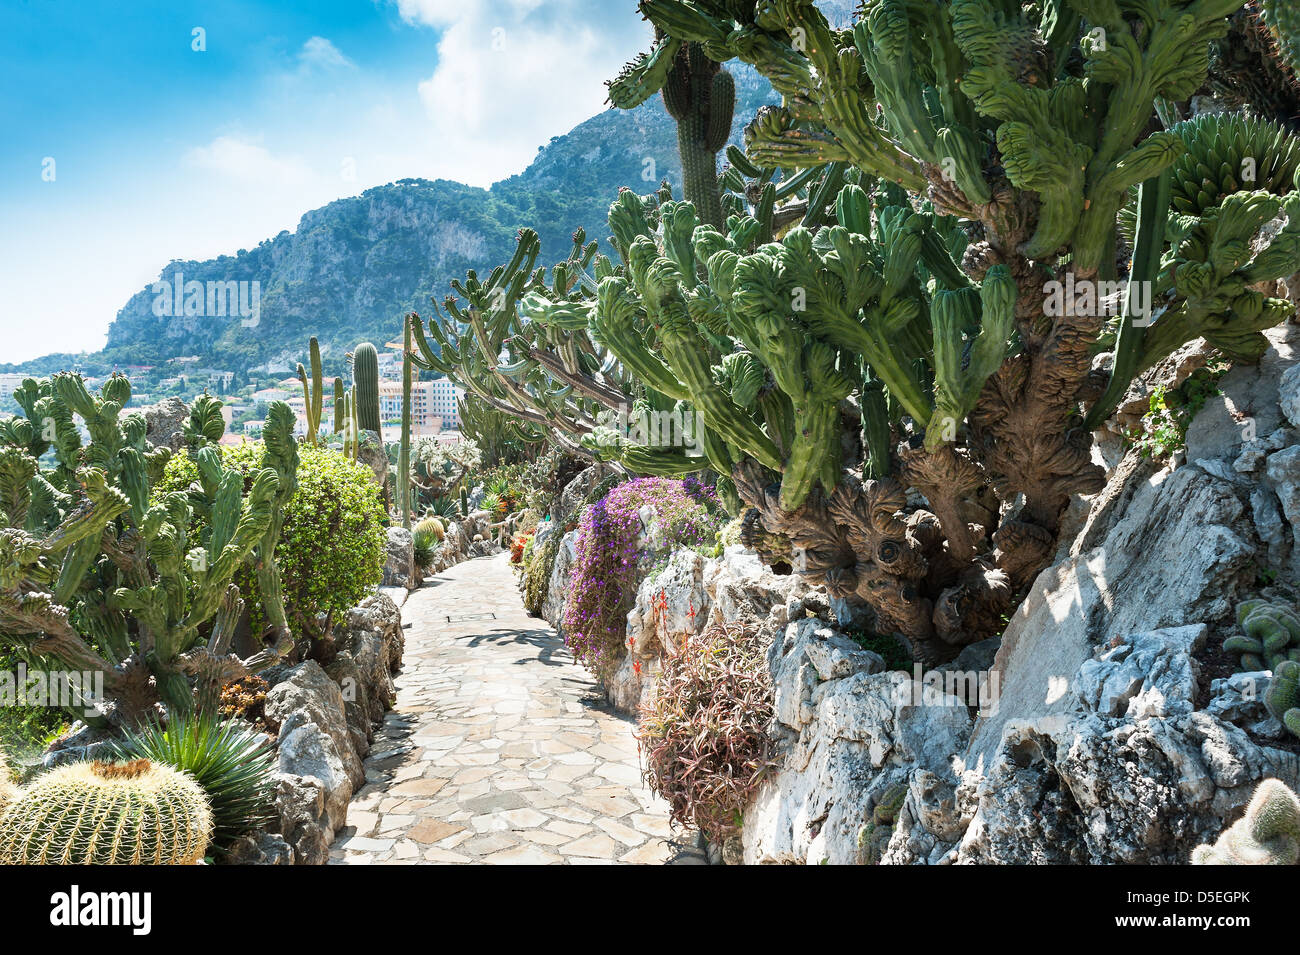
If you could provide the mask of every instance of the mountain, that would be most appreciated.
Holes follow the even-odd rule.
[[[519,228],[537,229],[544,245],[540,265],[564,258],[578,226],[601,241],[607,236],[606,213],[621,186],[649,193],[664,177],[677,188],[681,181],[675,126],[658,96],[634,111],[608,110],[545,144],[525,171],[484,189],[445,180],[403,179],[305,213],[295,231],[285,231],[251,249],[204,261],[171,261],[161,271],[162,295],[152,285],[134,294],[115,316],[103,351],[80,355],[52,355],[0,369],[40,374],[74,366],[94,377],[127,366],[157,366],[152,373],[132,369],[145,383],[171,373],[164,366],[169,359],[197,355],[202,366],[235,371],[235,387],[291,370],[302,357],[311,334],[320,339],[327,375],[342,374],[344,353],[363,340],[384,343],[400,334],[401,316],[412,309],[428,317],[430,298],[449,295],[449,281],[474,268],[483,273],[510,258]],[[777,100],[766,81],[748,66],[731,63],[738,91],[733,143],[760,105]],[[244,313],[235,314],[243,292]]]

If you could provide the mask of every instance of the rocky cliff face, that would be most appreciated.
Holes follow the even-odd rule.
[[[361,340],[388,341],[398,334],[402,315],[411,309],[427,315],[430,299],[447,296],[450,282],[470,269],[489,270],[511,257],[519,228],[536,228],[544,246],[538,265],[565,257],[575,229],[584,228],[589,238],[604,239],[608,207],[623,186],[647,193],[665,179],[678,188],[681,180],[675,128],[657,95],[636,111],[608,110],[547,143],[524,172],[483,189],[444,180],[404,179],[305,213],[294,232],[285,231],[249,250],[204,261],[171,261],[160,271],[159,282],[132,295],[112,323],[103,354],[80,359],[82,366],[158,363],[172,357],[198,354],[215,367],[242,370],[269,362],[290,368],[301,358],[311,334],[319,337],[328,375],[341,371],[343,354]],[[769,85],[750,68],[736,64],[737,104],[732,140],[739,143],[741,130],[760,106],[774,97]],[[244,283],[245,308],[239,315],[206,300],[213,283]],[[45,374],[67,364],[65,355],[26,362],[21,369]],[[187,283],[199,283],[200,296],[191,307],[185,305]],[[257,283],[256,314],[251,306],[252,283]]]
[[[839,669],[823,665],[839,639],[831,624],[791,619],[771,649],[782,763],[746,813],[743,840],[746,862],[1023,863],[1186,863],[1195,845],[1211,841],[1241,811],[1258,781],[1273,776],[1294,787],[1300,774],[1294,742],[1260,704],[1271,674],[1220,675],[1207,651],[1231,632],[1235,603],[1271,590],[1270,571],[1292,579],[1300,515],[1300,402],[1299,327],[1287,326],[1268,332],[1274,347],[1259,366],[1234,369],[1189,431],[1186,463],[1162,470],[1131,456],[1118,464],[1106,488],[1088,502],[1080,529],[1063,557],[1039,576],[990,659],[978,646],[948,667],[942,683],[923,688],[900,673],[880,673],[869,658],[847,659]],[[971,677],[992,692],[969,710]]]

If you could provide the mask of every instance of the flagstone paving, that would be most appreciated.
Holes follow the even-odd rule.
[[[331,864],[485,863],[494,864],[584,864],[605,863],[702,864],[705,858],[688,837],[670,831],[666,804],[643,785],[632,722],[609,709],[596,682],[573,659],[552,627],[525,613],[506,554],[464,562],[427,581],[402,606],[406,644],[395,709],[389,713],[365,763],[367,782],[351,802],[347,823],[332,847]]]

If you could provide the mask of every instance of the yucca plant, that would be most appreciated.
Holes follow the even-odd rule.
[[[204,790],[210,801],[213,819],[212,847],[221,852],[241,835],[258,828],[273,818],[273,774],[276,768],[272,739],[239,720],[224,720],[207,712],[185,718],[174,718],[165,726],[153,722],[128,735],[117,747],[120,756],[127,759],[143,758],[187,772]]]
[[[418,568],[426,568],[432,564],[434,555],[440,543],[437,535],[432,529],[425,527],[417,527],[413,533],[414,560]]]

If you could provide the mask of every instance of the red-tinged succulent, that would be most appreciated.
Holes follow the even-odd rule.
[[[702,831],[710,840],[718,844],[739,827],[743,809],[774,762],[774,746],[766,730],[774,715],[773,690],[763,642],[749,623],[720,623],[689,639],[678,654],[665,656],[656,694],[642,705],[637,736],[645,764],[644,775],[649,788],[668,802],[673,823]]]

